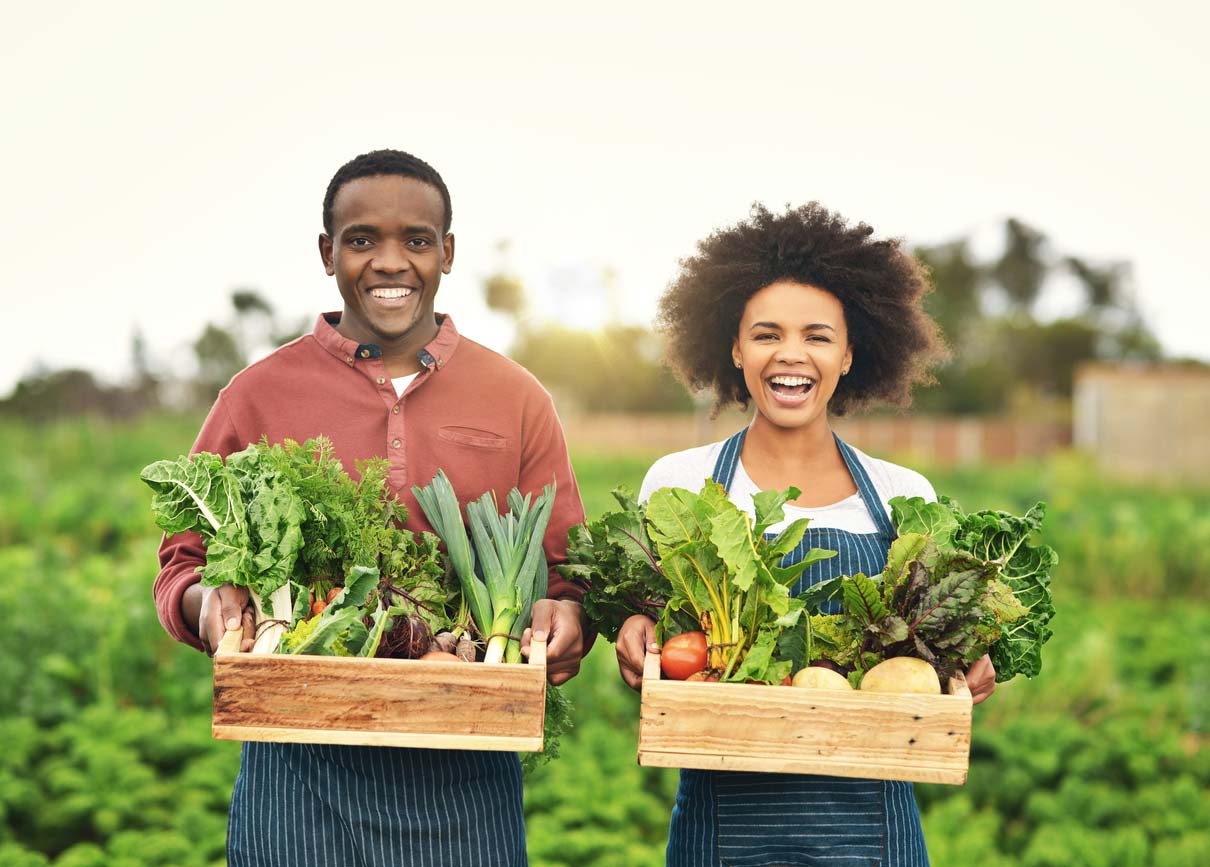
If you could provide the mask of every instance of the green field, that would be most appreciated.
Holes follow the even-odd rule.
[[[0,635],[0,684],[7,699],[0,715],[0,866],[179,867],[221,865],[229,793],[238,764],[237,746],[209,739],[209,661],[166,638],[150,601],[158,537],[137,472],[146,462],[186,450],[200,421],[193,417],[151,419],[122,428],[83,420],[43,429],[0,423],[0,604],[6,615]],[[1002,685],[992,700],[976,709],[970,780],[965,787],[917,786],[934,866],[1210,865],[1210,749],[1210,492],[1110,484],[1076,456],[1062,454],[1041,464],[929,474],[936,487],[969,507],[1025,508],[1039,498],[1050,502],[1046,539],[1061,555],[1055,579],[1056,631],[1038,679]],[[567,691],[576,703],[575,728],[564,740],[561,758],[530,776],[526,796],[531,861],[535,867],[660,864],[676,773],[637,768],[634,758],[638,698],[620,685],[611,647],[600,641]],[[573,456],[588,513],[609,507],[609,489],[621,481],[635,488],[654,455],[597,455]]]

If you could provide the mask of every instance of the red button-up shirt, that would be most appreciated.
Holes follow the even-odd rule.
[[[554,481],[558,491],[543,544],[551,570],[549,597],[579,599],[580,591],[557,575],[552,566],[566,561],[567,529],[583,520],[583,509],[561,426],[549,395],[528,371],[500,355],[458,334],[451,317],[439,315],[439,334],[417,355],[424,368],[398,397],[377,347],[348,340],[335,330],[339,313],[321,314],[313,332],[287,344],[235,376],[213,406],[191,451],[229,455],[267,436],[270,442],[328,436],[347,473],[356,474],[355,460],[385,456],[391,465],[388,484],[408,509],[408,529],[431,530],[410,488],[425,485],[443,468],[463,505],[491,489],[502,505],[512,487],[535,494]],[[200,579],[195,570],[205,561],[205,548],[198,533],[185,533],[163,539],[154,594],[160,620],[173,638],[200,649],[194,625],[184,623],[180,601],[186,589]]]

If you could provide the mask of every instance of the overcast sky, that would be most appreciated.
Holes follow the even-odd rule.
[[[4,294],[10,346],[0,359],[0,395],[35,366],[85,366],[113,379],[128,373],[132,330],[143,331],[156,364],[180,369],[205,321],[230,318],[229,291],[254,286],[290,321],[340,306],[315,250],[324,188],[338,165],[378,146],[411,150],[441,170],[453,194],[457,258],[437,300],[470,336],[499,347],[507,334],[482,305],[480,280],[500,264],[499,239],[511,240],[507,263],[526,281],[538,315],[584,324],[608,313],[600,274],[612,267],[621,315],[645,323],[677,263],[711,228],[743,218],[753,199],[776,205],[813,200],[916,244],[973,234],[992,252],[1003,217],[1015,215],[1050,235],[1057,252],[1132,263],[1139,306],[1169,352],[1210,359],[1210,266],[1205,244],[1210,202],[1207,13],[1201,3],[939,3],[428,3],[61,3],[8,5],[1,53]]]

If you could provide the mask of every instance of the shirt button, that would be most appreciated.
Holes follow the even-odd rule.
[[[381,385],[385,384],[385,378],[381,376],[377,378],[377,382],[380,386]]]
[[[354,359],[351,355],[346,358],[346,362],[349,364],[353,364],[354,363]]]
[[[391,444],[393,448],[399,448],[401,445],[401,440],[398,438],[393,439]]]
[[[396,404],[392,409],[392,413],[397,415],[400,411],[400,407]]]
[[[370,358],[370,350],[365,348],[360,350],[359,354],[361,358]]]

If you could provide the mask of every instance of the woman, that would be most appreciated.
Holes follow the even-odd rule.
[[[886,501],[900,495],[936,499],[931,485],[917,472],[866,456],[833,434],[829,417],[876,402],[907,406],[913,385],[927,378],[927,366],[944,356],[935,325],[920,306],[928,285],[920,266],[896,241],[875,239],[868,225],[855,225],[813,203],[778,215],[756,205],[748,220],[705,239],[660,301],[660,328],[670,338],[669,359],[690,388],[713,390],[717,408],[730,404],[756,407],[751,425],[723,442],[671,454],[656,462],[645,477],[640,498],[668,485],[698,490],[706,477],[721,483],[735,504],[751,513],[754,493],[794,486],[803,492],[786,507],[786,520],[810,518],[805,546],[838,550],[838,556],[809,567],[794,592],[838,574],[880,573],[895,535]],[[913,867],[929,863],[911,783],[814,776],[683,770],[671,821],[667,857],[669,867],[804,865],[832,864]],[[616,644],[623,680],[638,689],[646,650],[656,652],[651,619],[635,615],[624,624]],[[966,675],[976,704],[994,691],[994,670],[986,655]]]

